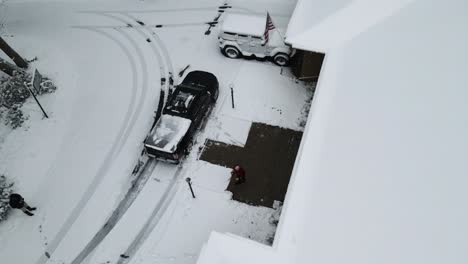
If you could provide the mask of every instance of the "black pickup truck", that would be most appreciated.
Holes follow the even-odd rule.
[[[169,97],[162,114],[160,118],[145,140],[144,144],[146,154],[150,157],[175,163],[179,163],[181,158],[185,155],[194,135],[199,128],[202,122],[207,116],[217,99],[219,94],[219,84],[217,79],[212,73],[201,71],[191,71],[184,79],[181,84],[177,85],[172,93]]]

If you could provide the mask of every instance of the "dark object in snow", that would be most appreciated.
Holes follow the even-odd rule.
[[[42,106],[34,93],[31,89],[32,88],[27,87],[30,93],[33,97],[36,102],[40,108],[44,116],[44,117],[49,118],[47,114]]]
[[[172,72],[169,72],[169,84],[172,86],[174,83],[173,75]]]
[[[138,160],[138,162],[134,168],[132,172],[132,173],[134,176],[137,172],[138,174],[138,172],[143,164],[144,164],[144,162],[140,160]]]
[[[235,108],[234,97],[233,85],[231,83],[230,86],[231,93],[232,105],[233,110]]]
[[[224,10],[220,9],[218,9],[218,15],[214,18],[212,22],[210,22],[206,23],[210,26],[208,28],[205,32],[205,35],[210,35],[211,33],[211,29],[217,25],[218,23],[218,21],[223,13],[224,13]]]
[[[129,258],[129,256],[124,254],[121,254],[120,256],[121,258],[125,258],[125,259]]]
[[[9,204],[12,208],[16,209],[20,209],[20,208],[24,207],[25,201],[24,203],[24,198],[20,195],[16,193],[11,193],[9,197]]]
[[[37,56],[34,57],[34,58],[30,60],[26,60],[28,63],[33,62],[38,60]]]
[[[272,244],[273,246],[274,239],[274,235],[276,234],[271,234],[267,235],[267,236],[265,240],[266,244],[271,246]]]
[[[50,254],[47,252],[45,252],[45,256],[49,259],[50,259]]]
[[[142,26],[146,25],[141,21],[137,20],[136,20],[136,22]]]
[[[127,27],[133,27],[133,25],[129,24],[127,24]]]
[[[224,9],[231,8],[233,7],[226,4],[225,4],[222,6],[217,7],[220,9]]]
[[[146,40],[149,44],[151,41],[148,37]]]
[[[157,25],[154,27],[159,28],[163,27],[161,26],[163,25]]]
[[[191,66],[190,65],[189,63],[187,66],[180,71],[179,72],[179,77],[182,77],[187,69]]]
[[[213,23],[215,23],[215,25],[221,16],[221,13],[219,13],[217,17],[216,16]]]
[[[219,91],[218,89],[219,85],[217,78],[213,74],[202,71],[191,71],[184,79],[181,84],[177,85],[169,97],[160,117],[144,142],[146,154],[150,157],[175,163],[179,163],[182,157],[186,155],[193,137],[196,132],[202,125],[206,119],[218,97]]]
[[[191,183],[191,178],[190,177],[186,178],[186,180],[187,184],[188,182],[189,188],[191,192],[192,197],[195,199],[196,197],[193,190]]]
[[[21,210],[26,214],[29,216],[33,216],[34,214],[30,212],[36,210],[36,207],[31,207],[25,202],[23,197],[19,194],[15,193],[12,193],[9,197],[9,204],[12,208]]]
[[[235,165],[231,172],[231,176],[234,177],[235,177],[235,184],[240,184],[245,183],[246,179],[246,173],[244,169],[239,165]]]

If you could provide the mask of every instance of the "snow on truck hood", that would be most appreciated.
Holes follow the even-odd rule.
[[[176,116],[166,115],[162,115],[160,119],[155,126],[146,140],[145,145],[152,148],[157,150],[166,152],[171,153],[175,152],[178,144],[186,134],[190,126],[192,121],[188,119]]]

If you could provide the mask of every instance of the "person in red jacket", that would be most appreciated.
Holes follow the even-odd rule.
[[[22,210],[23,212],[29,216],[33,216],[34,214],[30,212],[36,210],[36,208],[35,207],[31,207],[25,202],[23,197],[19,194],[15,193],[12,193],[9,197],[9,205],[13,208]]]
[[[245,174],[246,176],[246,174],[244,169],[239,165],[235,165],[232,171],[231,170],[231,174],[235,179],[235,184],[240,184],[245,182],[246,180]]]

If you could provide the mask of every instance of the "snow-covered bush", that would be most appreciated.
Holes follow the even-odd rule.
[[[21,107],[25,101],[30,95],[28,89],[24,86],[24,82],[28,82],[31,78],[29,74],[24,72],[16,72],[13,76],[9,77],[5,77],[0,80],[0,113],[3,118],[5,124],[13,128],[13,129],[18,127],[22,125],[25,119],[26,119],[21,110]]]
[[[21,126],[26,118],[21,110],[18,106],[13,106],[6,111],[5,118],[5,124],[9,126],[14,129]]]
[[[31,95],[29,91],[25,86],[24,83],[30,83],[32,77],[28,72],[18,71],[13,76],[0,79],[0,117],[3,118],[4,123],[14,129],[21,126],[27,118],[22,111],[21,107],[24,103]],[[44,78],[38,90],[33,91],[38,95],[54,92],[56,88],[50,80]]]
[[[9,202],[9,197],[12,192],[13,183],[9,181],[8,180],[4,175],[0,175],[0,221],[5,220],[7,217],[10,209]]]
[[[308,91],[308,95],[304,105],[301,110],[301,115],[298,120],[298,124],[300,128],[304,129],[307,121],[311,106],[312,100],[315,92],[316,84],[318,83],[314,82],[312,82],[307,84]]]
[[[277,226],[279,222],[281,214],[283,203],[279,201],[274,201],[273,206],[274,211],[270,217],[269,220],[270,225],[275,226],[275,228],[273,232],[267,235],[266,239],[266,243],[269,245],[272,245],[274,240],[275,235]]]
[[[31,78],[30,74],[25,72],[17,71],[13,76],[4,78],[1,80],[0,87],[0,101],[4,107],[10,107],[21,104],[30,96],[28,89],[24,86],[24,82],[30,82]]]

